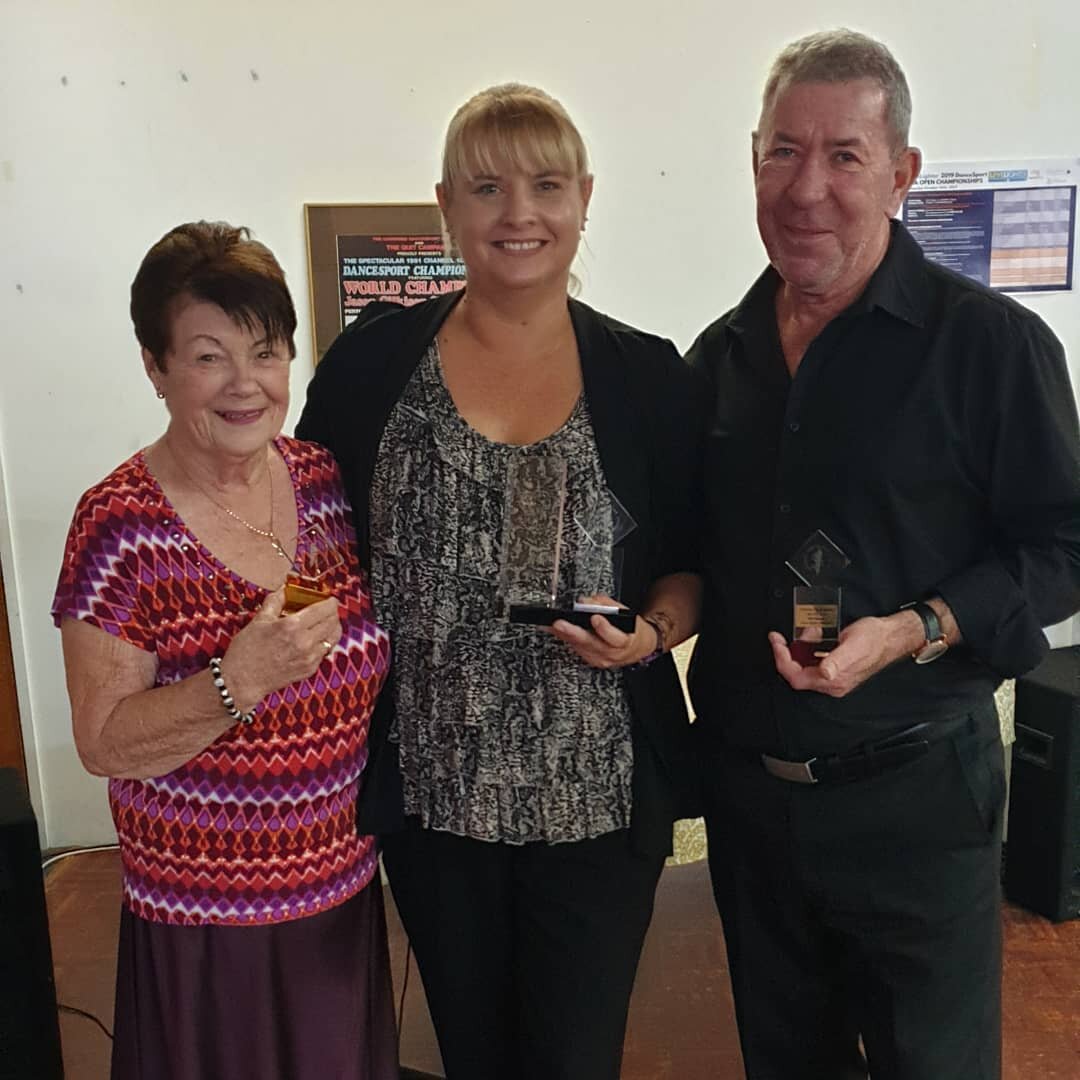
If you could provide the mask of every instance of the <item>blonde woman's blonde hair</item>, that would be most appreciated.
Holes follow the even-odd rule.
[[[464,103],[453,116],[447,130],[442,161],[442,187],[447,199],[452,198],[456,186],[472,177],[495,174],[507,165],[532,173],[554,171],[581,180],[589,174],[588,158],[583,139],[562,104],[540,89],[519,83],[506,83],[483,90]]]

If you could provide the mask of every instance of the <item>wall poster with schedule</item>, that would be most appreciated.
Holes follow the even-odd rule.
[[[1080,180],[1080,158],[1031,160],[1027,161],[926,164],[904,203],[901,218],[929,259],[989,286],[1007,292],[1064,291],[1073,289],[1077,191]]]

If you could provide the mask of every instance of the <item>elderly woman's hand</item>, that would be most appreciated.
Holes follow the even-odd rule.
[[[628,634],[619,630],[602,615],[594,614],[591,619],[592,631],[585,629],[563,620],[556,620],[551,627],[552,634],[566,643],[583,660],[592,667],[604,669],[624,667],[636,663],[652,653],[656,647],[657,637],[655,629],[640,616],[636,617],[634,633]],[[605,596],[586,597],[587,602],[597,604],[618,605],[617,601]]]
[[[296,613],[280,617],[285,595],[283,587],[270,594],[249,624],[236,634],[222,660],[222,673],[237,707],[246,713],[272,691],[310,676],[341,638],[341,623],[337,599],[330,598],[308,606]]]

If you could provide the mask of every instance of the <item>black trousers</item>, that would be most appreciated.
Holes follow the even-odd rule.
[[[1000,1076],[1000,829],[1005,790],[1003,757],[996,717],[976,716],[968,733],[930,746],[927,755],[883,775],[833,787],[794,784],[771,776],[751,756],[712,746],[707,822],[713,885],[727,944],[741,1042],[748,1080],[832,1080],[867,1076],[857,1039],[861,1034],[872,1080],[997,1080]]]
[[[391,887],[422,977],[448,1080],[618,1080],[629,998],[664,858],[635,855],[625,830],[577,843],[514,846],[483,842],[417,828],[383,837],[383,856]]]

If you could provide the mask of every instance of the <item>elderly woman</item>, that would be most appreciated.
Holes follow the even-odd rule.
[[[616,322],[568,297],[568,280],[594,186],[581,136],[561,105],[540,90],[514,84],[492,88],[467,101],[450,123],[437,195],[447,229],[467,268],[465,291],[413,306],[371,305],[339,338],[317,369],[298,432],[333,449],[357,513],[362,559],[371,569],[375,608],[395,647],[395,671],[373,727],[373,772],[362,796],[361,827],[383,833],[384,861],[422,976],[449,1079],[613,1080],[618,1077],[630,990],[680,799],[689,728],[670,649],[695,628],[699,595],[693,499],[699,457],[699,397],[672,344]],[[585,628],[557,620],[551,630],[508,621],[501,586],[508,475],[530,475],[561,461],[566,474],[560,591],[602,602],[612,595],[639,613],[627,633],[597,614]],[[575,568],[594,561],[586,531],[605,553],[592,578],[572,578]]]
[[[109,799],[121,849],[123,886],[112,1076],[118,1080],[396,1078],[395,1038],[383,912],[373,839],[355,831],[357,780],[366,760],[369,719],[390,658],[386,633],[376,624],[358,567],[351,518],[334,461],[323,448],[282,437],[296,318],[282,270],[268,249],[237,227],[203,222],[176,227],[149,250],[132,285],[131,311],[147,375],[170,415],[165,433],[88,490],[76,508],[52,611],[62,635],[76,746],[89,772],[109,777]],[[285,575],[318,547],[327,598],[283,616]]]

